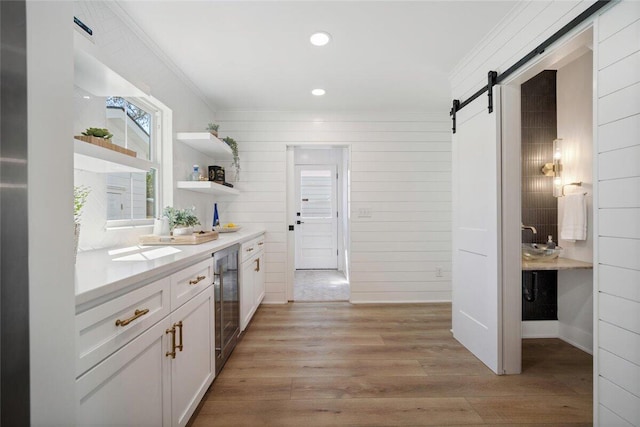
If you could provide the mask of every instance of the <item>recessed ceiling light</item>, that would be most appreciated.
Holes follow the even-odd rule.
[[[315,96],[321,96],[325,95],[326,91],[324,89],[318,88],[316,89],[314,89],[310,92]]]
[[[310,41],[312,45],[317,46],[324,46],[327,44],[331,41],[331,37],[329,33],[325,32],[316,32],[310,36]]]

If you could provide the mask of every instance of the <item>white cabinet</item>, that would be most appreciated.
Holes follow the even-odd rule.
[[[254,293],[256,309],[261,303],[264,298],[265,294],[265,288],[264,251],[258,253],[256,257],[256,266],[254,278]]]
[[[171,314],[176,341],[175,358],[171,358],[171,367],[172,389],[171,397],[172,405],[172,425],[182,427],[186,425],[215,376],[215,354],[213,350],[214,335],[213,322],[213,288],[212,285]]]
[[[243,262],[240,277],[241,297],[240,301],[241,311],[240,331],[244,331],[249,323],[256,309],[254,293],[255,281],[254,269],[255,263],[250,259]]]
[[[168,277],[156,281],[76,315],[76,375],[80,375],[104,359],[170,313],[170,281]]]
[[[252,318],[263,299],[265,294],[264,252],[264,234],[262,236],[242,244],[240,251],[241,268],[240,273],[240,282],[241,298],[240,302],[241,310],[241,315],[240,330],[244,331]]]
[[[77,426],[102,426],[111,425],[132,426],[167,427],[171,425],[171,384],[170,359],[165,355],[170,346],[170,339],[166,332],[171,326],[170,318],[166,317],[82,376],[76,380],[77,400]]]
[[[177,272],[171,275],[171,310],[173,311],[192,298],[197,295],[204,289],[213,284],[213,259],[209,258]]]
[[[213,259],[207,259],[163,278],[100,304],[76,315],[77,346],[77,424],[82,426],[103,425],[182,427],[186,425],[215,376],[213,268]]]

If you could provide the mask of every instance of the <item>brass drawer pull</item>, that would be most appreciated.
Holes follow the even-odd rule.
[[[167,351],[166,353],[166,357],[170,357],[175,360],[176,354],[176,334],[175,325],[171,328],[166,330],[165,333],[167,334],[171,334],[172,336],[172,351]]]
[[[260,270],[260,258],[258,258],[254,261],[256,261],[257,265],[255,270],[253,271],[259,272]]]
[[[247,247],[246,251],[249,252],[254,250],[254,248],[252,247],[248,248]]]
[[[183,325],[182,321],[179,321],[173,326],[179,328],[179,336],[180,344],[175,346],[174,351],[175,353],[175,348],[176,348],[182,352],[183,348]]]
[[[127,326],[128,324],[142,316],[147,315],[145,314],[149,313],[149,309],[144,308],[146,309],[136,309],[133,316],[127,319],[123,320],[117,319],[115,323],[116,326]]]
[[[198,283],[206,278],[206,276],[197,276],[197,278],[195,279],[190,280],[189,283],[191,285],[197,284]]]
[[[264,245],[264,242],[260,242],[259,241],[258,246],[260,246]]]

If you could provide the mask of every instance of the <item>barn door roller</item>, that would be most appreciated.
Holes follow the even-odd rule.
[[[500,74],[494,71],[488,71],[488,84],[484,87],[476,92],[464,101],[454,100],[450,114],[453,124],[452,129],[454,134],[456,131],[456,113],[476,99],[486,91],[488,92],[488,112],[493,113],[493,107],[492,88],[528,62],[532,59],[541,54],[552,44],[579,25],[605,6],[609,4],[613,0],[599,0],[593,4],[560,29],[509,68]]]

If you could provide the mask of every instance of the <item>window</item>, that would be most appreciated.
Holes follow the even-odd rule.
[[[116,226],[142,224],[147,223],[156,216],[159,204],[158,195],[158,178],[160,174],[159,147],[161,125],[159,112],[151,106],[138,99],[131,100],[120,97],[107,97],[106,102],[107,127],[112,134],[112,143],[135,151],[138,158],[149,160],[155,165],[146,173],[110,173],[106,175],[107,195],[107,226]]]
[[[333,218],[334,209],[332,203],[332,192],[335,190],[333,186],[335,174],[330,170],[300,170],[300,187],[301,203],[300,209],[302,218]]]

